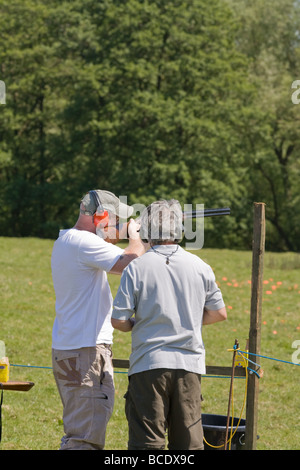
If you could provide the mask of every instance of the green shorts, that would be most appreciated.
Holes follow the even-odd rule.
[[[165,449],[166,433],[168,434],[168,450],[203,450],[203,434],[201,414],[201,375],[183,370],[161,369],[155,369],[130,375],[128,390],[125,396],[126,400],[125,410],[129,428],[129,435],[128,450],[153,449]]]

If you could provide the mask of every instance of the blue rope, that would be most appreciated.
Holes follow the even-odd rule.
[[[52,371],[52,367],[36,366],[26,365],[14,364],[10,364],[10,366],[17,367],[33,368],[42,369],[51,369]],[[211,378],[232,378],[229,376],[219,376],[207,375],[203,374],[202,377]],[[128,372],[126,371],[114,371],[114,373],[123,374],[128,374]],[[245,377],[234,377],[240,379],[245,379]]]
[[[52,369],[52,367],[37,366],[27,365],[14,364],[10,364],[10,366],[17,367],[33,368],[46,369]]]
[[[38,366],[25,365],[15,364],[10,364],[10,366],[17,367],[33,368],[42,369],[48,369],[52,370],[52,367]],[[127,374],[127,372],[123,371],[125,372],[117,371],[113,371],[116,373],[120,373]]]
[[[52,367],[38,366],[25,365],[15,364],[10,364],[10,366],[17,367],[33,368],[42,369],[48,369],[52,370]],[[122,372],[124,371],[114,371],[114,373],[127,374],[127,372],[126,371]]]
[[[266,359],[267,359],[287,364],[293,365],[300,366],[300,363],[298,364],[288,361],[286,361],[266,356],[253,353],[246,351],[239,350],[239,352],[248,355],[252,355]],[[33,368],[44,369],[52,369],[52,367],[37,366],[27,365],[14,364],[10,364],[10,366],[17,367]],[[203,374],[202,377],[213,378],[230,378],[230,376],[219,376],[207,375]],[[258,376],[257,372],[252,369],[248,367],[248,370],[253,373],[254,373]],[[125,371],[115,371],[115,373],[127,374],[127,372]],[[249,359],[247,360],[253,364],[258,365]],[[244,379],[246,377],[235,377],[238,378]]]
[[[51,369],[52,371],[52,367],[35,366],[27,365],[14,364],[10,364],[10,366],[19,367],[31,368],[46,369]],[[231,376],[221,376],[207,375],[203,374],[202,377],[211,378],[231,378]],[[114,373],[123,374],[128,374],[128,372],[126,371],[114,371]],[[242,376],[240,377],[238,376],[234,378],[240,379],[244,379],[246,378]]]
[[[240,352],[245,354],[248,355],[248,354],[267,359],[275,361],[284,363],[293,365],[300,366],[300,363],[298,364],[288,361],[286,361],[270,357],[257,354],[248,352],[246,351],[240,351]],[[250,362],[252,362],[251,360]]]

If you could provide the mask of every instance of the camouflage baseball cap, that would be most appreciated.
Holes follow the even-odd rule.
[[[116,196],[112,193],[108,191],[104,190],[94,190],[97,194],[101,204],[104,209],[114,214],[122,219],[127,219],[133,214],[134,208],[124,203]],[[89,191],[82,199],[81,202],[84,206],[84,210],[80,208],[80,212],[86,215],[94,215],[96,211],[98,206],[97,201],[95,197],[93,197],[93,191]]]

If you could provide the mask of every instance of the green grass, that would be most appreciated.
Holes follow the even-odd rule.
[[[0,339],[5,341],[7,354],[11,364],[51,367],[51,334],[54,317],[55,298],[51,281],[50,260],[53,241],[28,238],[23,239],[9,238],[0,238],[0,284],[1,294],[0,317]],[[36,385],[28,392],[5,391],[2,411],[3,419],[1,450],[54,450],[58,448],[63,431],[62,422],[62,408],[51,371],[47,369],[14,367],[10,368],[10,380],[32,380]],[[223,323],[207,326],[203,330],[208,365],[231,365],[232,353],[228,352],[237,338],[241,348],[245,347],[249,329],[251,286],[250,288],[252,254],[248,252],[203,249],[198,254],[213,267],[228,309],[228,320]],[[281,254],[265,253],[264,286],[261,354],[291,362],[293,353],[292,342],[300,339],[300,255],[291,253]],[[264,375],[259,384],[258,432],[259,438],[257,448],[264,450],[283,450],[300,449],[300,397],[299,393],[300,367],[273,361],[260,359]],[[115,373],[116,396],[114,413],[108,425],[106,449],[127,449],[127,425],[124,413],[124,396],[127,386],[127,375],[121,369]],[[204,377],[202,381],[203,397],[203,413],[226,414],[230,380]],[[114,332],[114,358],[128,358],[130,353],[130,334]],[[246,380],[236,379],[234,383],[234,396],[235,416],[240,416]],[[118,276],[108,276],[113,296],[118,288],[119,280]]]

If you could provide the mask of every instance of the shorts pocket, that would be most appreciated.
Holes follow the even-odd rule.
[[[80,368],[79,361],[79,353],[70,351],[59,351],[55,350],[53,357],[53,366],[55,374],[57,380],[63,381],[65,386],[70,386],[68,387],[77,386],[81,386],[82,381],[81,378]]]

